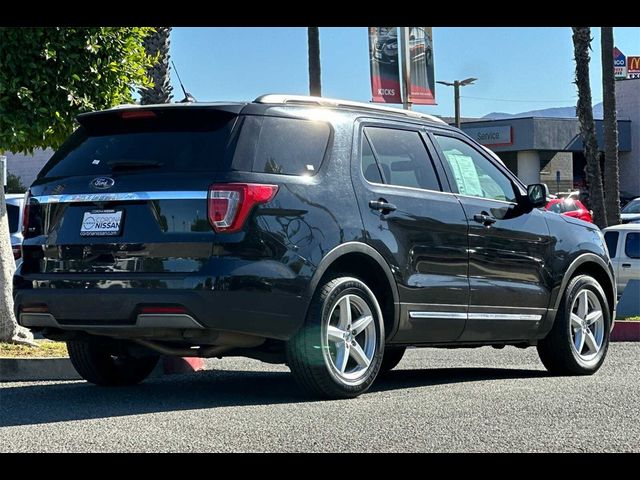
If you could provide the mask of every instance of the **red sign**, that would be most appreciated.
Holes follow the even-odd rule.
[[[640,74],[640,56],[628,56],[627,59],[627,73],[630,74]]]
[[[410,102],[416,104],[421,104],[432,105],[436,104],[435,97],[434,62],[433,52],[432,27],[409,27],[409,46],[410,76]]]
[[[370,63],[371,81],[373,102],[386,103],[402,103],[400,81],[398,48],[399,44],[398,39],[398,27],[369,27],[369,43]]]

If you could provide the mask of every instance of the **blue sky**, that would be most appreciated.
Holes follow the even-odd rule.
[[[476,84],[462,88],[461,112],[463,116],[479,117],[494,111],[514,113],[543,108],[575,105],[573,48],[570,27],[521,28],[487,27],[433,27],[436,79],[449,81],[473,76],[479,79]],[[171,55],[187,88],[199,101],[232,100],[250,100],[264,93],[308,94],[307,37],[305,28],[274,27],[262,28],[241,27],[210,28],[183,27],[172,29]],[[369,73],[367,29],[363,27],[324,27],[320,29],[323,96],[367,102],[371,99]],[[640,27],[614,28],[615,45],[627,55],[640,55]],[[591,28],[594,37],[591,67],[591,81],[594,103],[601,102],[600,28]],[[453,88],[437,85],[437,106],[424,106],[415,108],[429,114],[453,115]],[[182,96],[177,79],[173,73],[174,95],[178,101]]]

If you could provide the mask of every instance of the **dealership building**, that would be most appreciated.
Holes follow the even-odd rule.
[[[483,120],[465,121],[461,126],[462,130],[480,143],[493,150],[518,177],[527,184],[542,182],[547,184],[552,192],[581,189],[586,187],[585,160],[579,125],[577,118],[528,117],[493,120]],[[640,196],[640,78],[616,81],[616,96],[619,143],[620,190],[636,196]],[[603,134],[603,120],[595,120],[598,148],[602,151],[604,147]]]

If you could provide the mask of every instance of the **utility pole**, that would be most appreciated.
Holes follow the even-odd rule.
[[[438,81],[436,83],[454,87],[454,95],[455,117],[455,124],[458,129],[461,125],[460,114],[460,87],[473,84],[478,78],[471,77],[463,80],[455,80],[454,82]]]

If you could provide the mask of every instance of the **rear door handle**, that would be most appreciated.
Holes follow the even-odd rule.
[[[381,211],[383,214],[391,212],[396,210],[398,208],[394,204],[388,203],[385,199],[381,198],[377,200],[373,200],[369,201],[369,207],[372,209]]]
[[[631,268],[631,264],[625,263],[620,266],[623,268]]]
[[[496,222],[496,219],[492,217],[485,212],[480,213],[482,214],[475,214],[474,217],[474,221],[475,221],[482,224],[486,226],[488,226]]]

